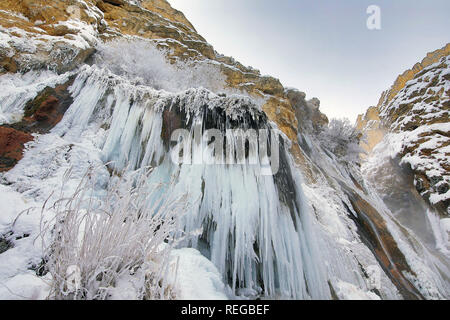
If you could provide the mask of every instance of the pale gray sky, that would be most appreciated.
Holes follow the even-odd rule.
[[[297,88],[307,94],[307,98],[318,97],[321,101],[321,110],[331,117],[347,117],[353,121],[370,106],[377,103],[382,91],[390,87],[397,76],[423,58],[427,52],[443,47],[450,39],[450,0],[307,0],[168,0],[173,7],[183,12],[200,34],[222,54],[232,56],[243,64],[257,68],[263,73],[279,78],[283,85]],[[366,26],[366,8],[374,3],[381,8],[381,30],[368,30]]]

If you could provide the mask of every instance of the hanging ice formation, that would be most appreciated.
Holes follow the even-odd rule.
[[[158,196],[182,194],[188,192],[190,202],[182,221],[186,233],[202,230],[197,237],[188,239],[188,245],[199,248],[211,259],[236,293],[259,294],[303,299],[312,298],[330,298],[326,276],[322,266],[316,239],[308,211],[304,208],[299,174],[291,170],[291,159],[282,138],[276,150],[274,135],[261,136],[260,129],[274,129],[256,103],[247,96],[235,95],[217,95],[203,88],[191,89],[176,93],[155,90],[149,87],[132,85],[127,81],[102,69],[84,66],[70,89],[74,101],[62,120],[52,131],[62,136],[80,137],[88,127],[106,131],[101,147],[104,162],[110,162],[117,172],[126,168],[131,170],[147,166],[156,167],[151,176],[152,182],[162,183],[166,186]],[[226,146],[238,148],[242,142],[230,133],[229,129],[254,130],[260,139],[266,139],[267,149],[273,149],[266,155],[279,154],[279,164],[276,175],[261,174],[268,166],[253,154],[257,150],[250,139],[245,146],[245,157],[257,159],[252,165],[228,164],[194,164],[199,152],[194,148],[192,154],[193,162],[176,164],[172,161],[170,137],[174,130],[184,128],[194,136],[196,130],[200,130],[203,135],[208,129],[215,129],[224,134],[226,144],[222,155],[236,158],[238,153],[226,155]]]
[[[198,249],[215,264],[234,294],[255,298],[260,296],[273,298],[316,299],[346,298],[355,287],[359,296],[371,298],[398,299],[402,297],[390,278],[382,271],[377,257],[358,237],[358,231],[347,211],[352,206],[344,190],[335,182],[343,179],[351,185],[351,179],[344,177],[338,163],[324,155],[318,146],[311,159],[323,173],[323,180],[317,182],[317,186],[305,183],[289,151],[290,145],[288,138],[271,134],[276,127],[261,110],[261,101],[236,93],[218,94],[201,87],[198,83],[189,88],[190,81],[164,90],[152,84],[128,79],[127,74],[112,73],[109,68],[85,65],[75,72],[50,77],[35,75],[30,84],[25,75],[18,91],[0,98],[4,122],[20,117],[22,110],[14,100],[23,105],[48,86],[70,83],[70,104],[61,121],[47,134],[38,135],[32,147],[25,152],[24,158],[6,175],[9,182],[42,198],[48,198],[47,190],[59,188],[59,174],[54,174],[55,167],[74,167],[77,173],[84,172],[88,166],[106,162],[115,173],[153,166],[149,183],[162,185],[154,201],[170,196],[175,199],[188,194],[186,208],[180,224],[188,236],[179,247],[191,246]],[[425,264],[390,223],[388,227],[395,234],[408,261],[412,263],[427,298],[446,297],[447,287],[439,272]],[[109,179],[108,170],[102,170],[102,189]],[[50,148],[57,159],[46,162],[53,156],[44,154]],[[176,73],[167,79],[179,79]],[[376,202],[383,212],[382,203]]]

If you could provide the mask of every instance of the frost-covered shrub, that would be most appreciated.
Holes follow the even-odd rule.
[[[56,299],[107,299],[126,282],[132,286],[132,299],[167,299],[174,298],[172,283],[166,280],[173,278],[173,271],[169,266],[169,255],[177,229],[178,216],[184,208],[185,197],[160,201],[155,201],[159,186],[148,186],[148,173],[138,171],[128,176],[115,179],[108,188],[105,195],[96,195],[93,186],[94,180],[92,169],[82,180],[72,197],[59,199],[52,207],[56,212],[56,222],[53,231],[53,243],[48,247],[46,268],[50,273],[53,279],[51,296]]]
[[[349,120],[345,118],[346,119],[332,119],[324,130],[319,133],[318,137],[322,147],[330,151],[341,160],[348,162],[354,162],[358,163],[360,160],[359,155],[365,151],[360,146],[360,142],[362,138],[361,132],[352,125]]]
[[[95,61],[99,66],[106,67],[114,73],[127,78],[138,84],[150,86],[156,89],[161,89],[172,92],[176,92],[192,88],[196,88],[203,87],[214,92],[222,90],[225,85],[225,78],[218,65],[210,61],[183,61],[177,60],[171,63],[167,57],[168,51],[157,48],[155,44],[149,41],[141,40],[125,41],[127,40],[120,40],[104,43],[98,46]]]

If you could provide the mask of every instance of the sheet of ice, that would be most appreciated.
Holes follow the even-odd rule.
[[[369,290],[379,286],[382,298],[395,299],[400,297],[395,287],[385,274],[381,272],[379,285],[374,277],[377,261],[374,255],[362,242],[346,207],[348,200],[336,181],[353,184],[348,168],[320,150],[312,162],[327,172],[315,185],[306,185],[286,146],[279,149],[282,156],[281,176],[261,176],[261,162],[253,166],[227,165],[177,165],[171,162],[161,137],[164,122],[163,110],[181,110],[187,115],[184,123],[205,123],[209,112],[222,110],[228,120],[236,120],[246,127],[256,119],[268,127],[274,128],[261,113],[258,103],[247,96],[235,94],[220,95],[203,88],[193,88],[177,92],[160,90],[96,66],[83,66],[70,90],[74,100],[61,122],[48,134],[38,136],[30,143],[22,160],[9,172],[3,175],[8,192],[20,192],[21,196],[39,206],[56,190],[60,188],[70,167],[72,174],[64,189],[65,194],[73,190],[87,167],[112,161],[111,166],[119,172],[152,165],[156,166],[149,182],[162,183],[163,187],[155,199],[169,195],[174,197],[188,192],[190,201],[182,218],[183,229],[190,237],[180,246],[191,246],[199,249],[205,257],[192,249],[181,248],[173,253],[180,262],[180,296],[184,298],[226,297],[223,281],[229,284],[233,294],[245,292],[268,297],[305,299],[331,299],[330,286],[337,289],[343,297],[374,297]],[[429,297],[445,297],[445,286],[440,284],[439,271],[428,266],[415,250],[387,216],[389,228],[417,275],[413,279]],[[30,242],[39,232],[37,215],[29,215],[33,222],[30,237],[18,240],[15,247],[0,255],[0,262],[19,260],[1,281],[23,274],[30,262],[41,258],[38,248],[30,250]],[[112,296],[134,298],[129,278],[119,284],[125,296]],[[98,186],[99,193],[108,182],[110,174],[104,167],[99,173],[102,177]],[[24,229],[27,224],[24,216],[17,225]],[[375,202],[372,195],[366,195],[361,192],[361,196]],[[388,209],[377,205],[383,215]]]

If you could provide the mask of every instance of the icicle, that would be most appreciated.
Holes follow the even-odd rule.
[[[85,67],[70,89],[74,98],[74,102],[59,125],[53,130],[60,134],[80,135],[90,125],[105,126],[109,127],[102,149],[103,161],[112,163],[117,170],[134,169],[151,165],[157,166],[150,178],[152,182],[165,185],[159,196],[189,194],[190,204],[183,218],[184,229],[188,234],[203,227],[203,235],[189,241],[192,246],[198,247],[200,242],[207,244],[211,259],[236,291],[246,289],[268,295],[296,298],[328,298],[329,292],[322,287],[327,284],[319,270],[320,259],[315,255],[314,242],[314,233],[308,218],[309,213],[302,205],[300,185],[294,185],[293,198],[287,203],[277,180],[299,181],[300,177],[293,177],[289,168],[288,154],[282,145],[274,151],[283,153],[281,165],[284,169],[280,177],[263,175],[262,171],[267,165],[267,157],[258,158],[258,129],[272,129],[257,103],[244,96],[219,96],[205,89],[191,89],[175,94],[154,90],[147,87],[130,85],[127,81],[95,67]],[[164,141],[161,135],[177,122],[180,128],[186,128],[193,137],[198,129],[201,139],[205,130],[214,129],[226,137],[227,145],[233,147],[219,159],[233,159],[233,164],[211,164],[217,159],[203,139],[192,140],[191,144],[198,148],[193,150],[191,163],[174,164],[170,160],[170,141]],[[236,151],[245,149],[245,138],[249,141],[247,159]],[[276,145],[274,140],[265,147]],[[242,160],[251,162],[243,166]],[[261,139],[270,139],[268,134]],[[231,129],[241,129],[234,133]]]

